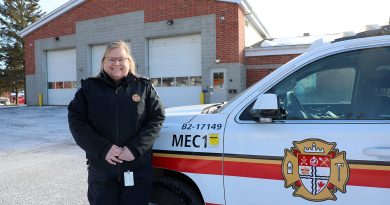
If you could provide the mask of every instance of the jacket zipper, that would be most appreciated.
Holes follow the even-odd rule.
[[[115,137],[116,141],[116,145],[119,146],[119,126],[118,128],[119,120],[119,107],[118,92],[120,88],[120,86],[117,86],[115,90],[115,119],[116,135]],[[120,163],[117,164],[118,168],[118,173],[119,173],[118,177],[118,181],[121,181],[122,167]]]

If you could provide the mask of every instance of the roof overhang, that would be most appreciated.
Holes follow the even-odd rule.
[[[24,38],[26,36],[30,33],[34,31],[40,27],[58,17],[63,14],[82,3],[87,0],[71,0],[51,12],[44,16],[42,18],[28,26],[24,29],[19,32],[18,31],[18,35]]]
[[[259,33],[264,39],[268,39],[271,38],[271,37],[267,30],[258,17],[252,8],[247,0],[241,0],[239,4],[242,9],[244,10],[245,14],[245,16],[252,25],[256,28]]]
[[[246,48],[245,51],[245,57],[265,56],[280,55],[299,54],[301,54],[305,52],[309,49],[310,45],[311,44],[307,45],[303,45],[283,46],[263,47],[259,48]]]

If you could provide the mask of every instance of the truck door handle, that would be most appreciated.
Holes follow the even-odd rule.
[[[363,149],[365,150],[363,151],[365,155],[371,156],[386,157],[390,157],[390,147],[374,147],[370,148]]]

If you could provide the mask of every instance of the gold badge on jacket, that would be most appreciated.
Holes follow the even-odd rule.
[[[133,94],[132,96],[132,100],[135,102],[139,102],[141,98],[140,97],[138,94]]]
[[[336,143],[332,142],[328,142],[318,139],[305,139],[307,140],[293,142],[294,147],[289,150],[285,148],[285,153],[282,165],[282,171],[286,188],[291,187],[295,189],[293,196],[301,197],[307,200],[314,201],[337,200],[335,193],[339,191],[345,194],[346,190],[346,185],[349,178],[349,167],[346,160],[346,151],[339,152],[336,148]]]

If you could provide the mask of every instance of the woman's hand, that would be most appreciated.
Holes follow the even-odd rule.
[[[124,148],[123,146],[123,150],[122,153],[117,157],[121,160],[128,161],[133,161],[135,158],[131,151],[125,146]]]
[[[118,155],[119,157],[122,153],[124,149],[115,145],[112,145],[112,146],[108,152],[105,158],[107,162],[113,165],[116,165],[116,163],[120,163],[124,162],[119,158],[118,160]]]

